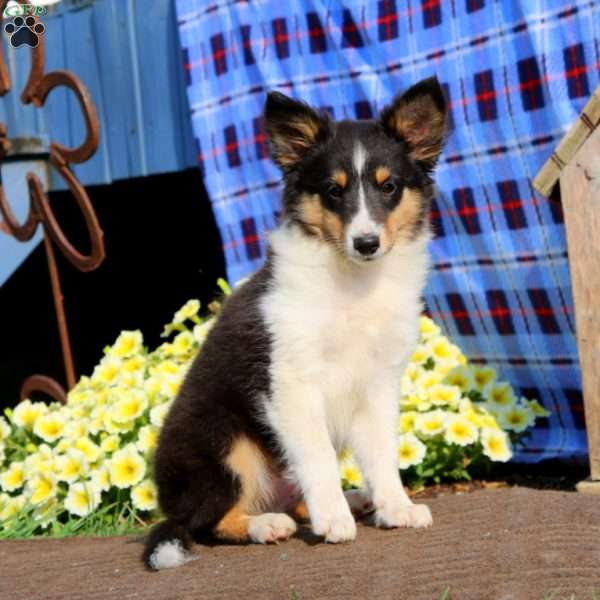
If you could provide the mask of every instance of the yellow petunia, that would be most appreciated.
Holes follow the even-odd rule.
[[[485,367],[472,367],[472,373],[476,391],[483,392],[487,385],[493,384],[496,380],[497,376],[496,372],[493,368],[484,366]]]
[[[88,463],[83,452],[73,448],[63,455],[59,456],[56,460],[57,478],[61,481],[72,483],[88,474]]]
[[[521,398],[521,402],[531,410],[536,417],[548,417],[551,413],[547,410],[536,400],[529,400],[525,398]]]
[[[134,487],[131,491],[131,497],[133,506],[139,510],[146,511],[151,511],[157,508],[158,503],[157,500],[157,492],[155,484],[152,480],[146,479],[146,480]]]
[[[193,330],[193,335],[194,339],[198,344],[202,344],[205,340],[208,334],[215,323],[216,319],[212,318],[208,319],[201,323],[196,325]]]
[[[0,497],[0,522],[9,520],[18,514],[24,507],[27,501],[26,497],[22,495],[16,497],[12,497],[6,494],[2,494]]]
[[[177,356],[186,356],[193,350],[194,346],[194,338],[191,332],[187,331],[178,334],[173,341],[171,348],[171,353]]]
[[[54,474],[48,473],[42,474],[40,473],[34,478],[28,481],[27,486],[27,490],[30,496],[30,502],[33,504],[39,504],[55,497],[58,489],[57,480]]]
[[[507,462],[512,456],[512,452],[507,434],[504,431],[493,429],[484,428],[481,433],[481,438],[484,454],[493,461],[500,462]]]
[[[68,439],[75,440],[87,436],[88,430],[86,423],[81,420],[72,420],[67,422],[65,426],[63,436]]]
[[[475,443],[479,438],[478,429],[475,425],[462,415],[454,415],[449,418],[444,438],[447,443],[452,444],[456,444],[460,446],[466,446]]]
[[[415,423],[415,428],[417,432],[427,437],[431,437],[444,432],[448,419],[447,413],[442,410],[438,409],[435,410],[419,414]]]
[[[503,429],[513,431],[519,433],[524,431],[535,424],[535,416],[532,410],[528,407],[524,406],[515,405],[500,414],[500,423]]]
[[[114,434],[109,434],[111,435],[107,435],[101,440],[100,445],[102,452],[106,453],[110,453],[114,452],[119,448],[120,444],[120,439],[118,435]]]
[[[422,338],[426,339],[439,336],[442,330],[435,324],[433,320],[428,317],[424,315],[420,317],[420,331]]]
[[[123,331],[119,336],[112,347],[109,350],[109,355],[121,359],[127,358],[138,353],[142,350],[143,338],[141,331]]]
[[[122,362],[114,356],[105,356],[95,368],[92,376],[92,380],[100,384],[111,385],[116,384],[122,372]]]
[[[64,502],[65,507],[69,513],[81,517],[87,516],[99,506],[101,498],[97,490],[89,483],[76,483],[69,486],[68,492]]]
[[[121,489],[125,489],[134,486],[142,480],[146,472],[146,462],[140,455],[134,447],[130,445],[114,453],[109,463],[109,471],[112,484]]]
[[[7,492],[13,492],[19,489],[24,485],[26,478],[26,474],[25,467],[23,462],[12,462],[9,466],[7,470],[0,475],[0,487]]]
[[[419,344],[413,353],[410,360],[412,364],[422,364],[426,362],[431,355],[427,347],[422,344]]]
[[[175,313],[173,320],[173,324],[182,324],[187,320],[197,315],[200,309],[200,301],[196,299],[191,299],[181,308]]]
[[[418,413],[415,411],[402,411],[399,418],[399,433],[405,433],[413,431],[417,417]]]
[[[459,387],[443,384],[434,384],[429,389],[428,397],[432,404],[436,406],[448,406],[452,408],[457,407],[461,397],[461,391]]]
[[[25,428],[31,431],[39,417],[48,412],[48,406],[40,402],[34,403],[27,399],[17,405],[12,412],[12,421],[16,426]]]
[[[141,416],[149,404],[143,391],[139,390],[123,390],[119,395],[117,400],[111,413],[111,418],[118,423],[127,423]]]
[[[136,446],[139,450],[145,453],[153,451],[157,447],[159,432],[159,428],[153,425],[145,425],[139,431]]]
[[[399,436],[398,445],[398,464],[400,469],[406,469],[412,466],[418,465],[422,462],[426,452],[426,446],[412,433],[407,433]]]
[[[35,421],[34,429],[33,430],[36,435],[45,441],[51,443],[55,441],[61,437],[64,431],[65,425],[65,418],[60,414],[56,412],[52,412],[41,416]]]
[[[92,471],[91,472],[91,484],[95,487],[96,491],[100,493],[104,491],[108,491],[111,486],[109,469],[105,466],[102,466]]]
[[[161,427],[165,419],[170,407],[170,402],[165,403],[154,407],[150,412],[150,419],[151,423],[157,427]]]
[[[353,487],[361,487],[363,483],[363,477],[361,471],[356,463],[353,458],[348,458],[350,459],[343,460],[340,465],[340,473],[343,480],[349,485]]]
[[[83,453],[88,463],[92,464],[96,462],[101,456],[102,452],[99,446],[86,436],[79,439],[75,442],[74,447]]]
[[[29,479],[38,475],[53,474],[55,470],[55,456],[53,450],[46,444],[41,444],[35,451],[26,458],[24,462],[26,474]]]
[[[516,401],[516,398],[510,384],[501,382],[491,382],[483,389],[483,394],[487,401],[488,408],[494,410],[495,412],[507,410],[515,405]]]
[[[446,377],[444,381],[446,384],[458,387],[461,391],[466,393],[475,387],[475,383],[473,373],[469,368],[459,365],[452,370]]]

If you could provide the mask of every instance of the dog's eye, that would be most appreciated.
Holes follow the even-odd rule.
[[[381,189],[386,195],[393,195],[397,189],[395,185],[392,181],[388,180],[382,184]]]
[[[338,185],[332,185],[328,188],[327,192],[330,198],[334,199],[335,200],[339,200],[341,199],[343,195],[343,191],[344,191],[342,187]]]

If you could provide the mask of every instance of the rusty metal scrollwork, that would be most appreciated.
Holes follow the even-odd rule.
[[[70,148],[55,142],[50,143],[49,163],[66,182],[84,218],[90,239],[90,252],[86,255],[79,252],[69,241],[63,232],[50,205],[41,181],[35,173],[29,171],[27,178],[30,201],[29,212],[23,223],[19,223],[13,214],[0,181],[0,215],[4,221],[4,230],[21,242],[30,241],[39,225],[43,227],[44,241],[61,343],[67,385],[69,389],[75,385],[76,378],[59,276],[53,244],[70,263],[80,271],[87,272],[96,269],[103,261],[105,256],[103,234],[87,193],[71,169],[69,164],[86,162],[96,151],[99,143],[100,129],[98,117],[88,90],[72,72],[59,70],[44,74],[45,64],[45,44],[41,36],[38,46],[32,49],[30,74],[21,95],[21,102],[42,108],[53,89],[64,86],[72,90],[79,102],[86,128],[86,136],[80,147]],[[42,392],[59,401],[66,401],[66,391],[57,381],[42,375],[34,375],[27,378],[21,387],[21,400],[27,397],[33,392]],[[10,74],[4,59],[2,44],[0,42],[0,96],[7,94],[11,88]],[[0,123],[0,164],[11,148],[7,127]],[[8,0],[0,0],[0,13],[3,17]],[[18,0],[21,5],[27,4],[27,0]]]

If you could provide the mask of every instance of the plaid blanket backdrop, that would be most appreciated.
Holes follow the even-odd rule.
[[[261,112],[267,90],[277,89],[328,111],[337,118],[369,118],[408,85],[434,74],[442,81],[451,105],[450,138],[437,170],[438,189],[431,216],[437,235],[431,246],[435,266],[425,295],[430,314],[475,363],[490,363],[526,396],[540,399],[553,415],[540,423],[520,459],[524,461],[584,455],[586,443],[572,299],[561,205],[552,203],[535,193],[530,183],[599,83],[600,5],[590,0],[286,0],[177,0],[178,23],[198,158],[222,236],[230,280],[235,281],[257,269],[265,256],[266,234],[276,224],[279,207],[279,173],[269,159]]]

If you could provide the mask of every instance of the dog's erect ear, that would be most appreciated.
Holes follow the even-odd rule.
[[[264,113],[267,133],[269,137],[272,155],[275,162],[285,171],[293,169],[307,154],[315,145],[326,140],[330,131],[330,123],[327,116],[319,114],[306,104],[292,99],[278,92],[270,92],[267,97]]]
[[[422,162],[427,168],[433,168],[442,149],[446,129],[447,113],[447,102],[437,78],[431,77],[416,84],[407,90],[404,94],[397,96],[391,104],[382,110],[380,120],[383,127],[389,134],[406,142],[409,148],[410,156],[416,161]]]

